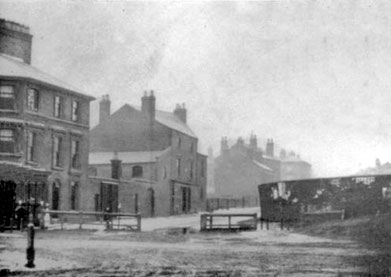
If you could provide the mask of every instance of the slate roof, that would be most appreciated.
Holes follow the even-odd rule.
[[[0,76],[18,78],[24,78],[39,81],[45,84],[57,87],[91,99],[92,100],[95,98],[84,93],[81,93],[79,89],[77,89],[66,83],[30,65],[4,54],[0,54]]]
[[[123,164],[130,163],[145,163],[156,162],[156,158],[160,157],[164,152],[168,151],[170,147],[162,151],[143,151],[121,152],[117,152],[117,156],[119,160],[121,160]],[[114,152],[89,152],[89,165],[110,164],[110,163],[114,156]]]
[[[155,116],[155,120],[160,123],[170,128],[192,137],[196,138],[196,137],[195,133],[191,130],[187,124],[182,121],[173,113],[164,111],[156,110]],[[139,107],[130,106],[131,105],[125,104],[127,105],[136,109],[136,110],[141,111],[141,108]]]

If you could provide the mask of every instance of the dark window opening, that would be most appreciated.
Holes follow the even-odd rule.
[[[71,210],[76,210],[78,209],[79,187],[79,183],[77,182],[72,182],[71,185]]]
[[[59,96],[55,96],[54,101],[54,116],[58,118],[61,118],[62,108],[62,98]]]
[[[62,165],[61,157],[62,143],[62,138],[60,137],[54,137],[53,140],[53,166],[57,167],[61,167]]]
[[[80,158],[80,141],[74,140],[72,140],[71,145],[71,162],[72,168],[78,169],[81,167]]]
[[[0,152],[3,153],[14,153],[15,151],[15,145],[14,130],[12,129],[0,129]]]
[[[30,162],[36,161],[36,156],[35,158],[36,152],[36,133],[30,131],[28,132],[27,149],[27,157]]]
[[[6,85],[1,85],[0,88],[0,109],[3,109],[12,110],[16,107],[14,107],[15,103],[14,86]]]
[[[140,166],[134,166],[132,169],[132,177],[142,177],[143,175],[143,168]]]

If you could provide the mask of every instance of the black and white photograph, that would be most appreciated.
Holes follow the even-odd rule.
[[[391,276],[391,2],[384,0],[322,0],[190,1],[70,0],[0,0],[0,276],[48,277],[105,276],[151,277],[155,276],[194,277],[306,277]]]

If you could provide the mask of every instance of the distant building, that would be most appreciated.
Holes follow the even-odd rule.
[[[379,158],[375,160],[375,166],[373,167],[369,167],[361,170],[356,174],[365,175],[369,174],[373,175],[390,174],[391,174],[391,163],[389,162],[384,163],[382,164]]]
[[[26,204],[34,214],[40,205],[48,203],[51,209],[73,210],[86,208],[87,194],[82,193],[83,189],[87,186],[89,117],[89,102],[95,98],[82,93],[76,89],[32,66],[31,60],[32,37],[28,27],[12,22],[0,19],[0,193],[1,197],[0,206],[0,218],[10,215],[11,210],[15,208],[16,202]]]
[[[215,193],[212,197],[223,197],[230,198],[253,197],[257,198],[257,186],[262,183],[267,183],[282,180],[290,180],[298,178],[307,178],[311,177],[311,165],[292,153],[287,156],[284,149],[279,157],[275,156],[274,141],[268,138],[264,152],[258,145],[258,141],[256,135],[251,135],[248,145],[244,142],[243,138],[239,138],[235,144],[229,147],[227,138],[223,137],[221,141],[221,152],[214,162],[215,174],[214,172]]]
[[[119,186],[115,193],[112,197],[113,201],[121,204],[122,211],[133,212],[137,211],[146,216],[160,216],[193,212],[200,210],[204,207],[206,192],[207,168],[207,156],[198,153],[198,139],[187,124],[187,111],[184,105],[177,105],[173,112],[158,111],[155,106],[156,100],[152,90],[141,98],[141,108],[131,106],[126,104],[111,115],[110,108],[110,101],[106,95],[100,103],[100,120],[98,125],[90,131],[90,171],[97,179],[101,178],[112,179],[96,183],[95,191],[96,195],[103,191],[98,187],[110,183],[115,179],[119,180]],[[97,205],[96,209],[101,209],[105,206],[114,204],[101,203]],[[117,170],[113,163],[118,163]],[[102,196],[95,196],[101,199],[106,198]],[[128,185],[120,184],[125,181]]]

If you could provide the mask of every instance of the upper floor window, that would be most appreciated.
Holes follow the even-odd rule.
[[[10,129],[0,129],[0,152],[3,153],[14,153],[15,151],[15,145],[14,130]]]
[[[192,141],[190,144],[190,152],[193,153],[194,151],[194,144]]]
[[[193,178],[193,163],[194,162],[190,161],[188,167],[189,165],[188,171],[189,169],[189,179],[192,180]]]
[[[37,111],[38,110],[39,98],[39,94],[38,90],[30,88],[27,93],[27,106],[29,110]]]
[[[205,159],[202,159],[201,162],[201,167],[200,172],[201,170],[201,176],[204,177],[205,177],[205,173],[206,165]]]
[[[165,179],[167,178],[167,169],[165,165],[162,169],[162,178]]]
[[[15,103],[15,99],[14,86],[8,85],[0,85],[0,109],[4,109],[13,110],[14,108]]]
[[[182,140],[181,142],[181,137],[178,137],[177,142],[177,147],[180,148],[181,148]]]
[[[36,159],[36,133],[30,131],[28,132],[27,145],[27,160],[31,162],[35,161]]]
[[[54,115],[56,118],[60,118],[61,117],[62,109],[62,98],[59,96],[54,96]]]
[[[53,139],[53,166],[57,167],[61,167],[62,165],[62,157],[61,153],[62,149],[62,137],[56,136]]]
[[[71,145],[71,164],[72,168],[76,168],[77,169],[81,167],[80,158],[80,141],[76,140],[72,140]]]
[[[72,103],[72,115],[71,117],[72,121],[79,121],[79,102],[75,100],[73,100]]]
[[[176,162],[177,172],[177,176],[180,177],[181,173],[181,159],[179,158],[177,158]]]
[[[134,166],[132,169],[132,177],[142,177],[143,173],[143,168],[140,166]]]

